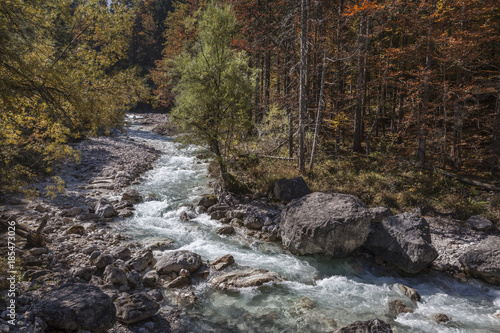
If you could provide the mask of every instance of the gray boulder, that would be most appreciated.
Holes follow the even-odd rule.
[[[265,222],[263,217],[261,216],[255,215],[253,216],[249,216],[244,219],[243,223],[245,227],[250,229],[259,230],[263,227]]]
[[[365,207],[357,197],[336,193],[324,193],[316,192],[299,199],[295,199],[286,206],[281,215],[281,234],[283,246],[295,254],[301,255],[323,253],[337,257],[346,256],[361,246],[365,241],[370,230],[370,216]]]
[[[154,256],[151,250],[147,250],[137,253],[131,260],[127,261],[127,265],[137,272],[140,272],[146,269],[154,260]]]
[[[157,312],[159,308],[159,304],[151,298],[148,294],[144,293],[138,293],[131,295],[125,295],[120,297],[115,300],[116,310],[116,316],[119,321],[128,324],[134,323],[148,318],[152,316]]]
[[[500,285],[500,237],[496,236],[490,236],[476,245],[471,246],[459,259],[460,262],[463,266],[465,271],[472,276],[483,280],[491,284]]]
[[[274,193],[276,197],[280,200],[287,202],[300,198],[311,193],[309,188],[302,177],[299,177],[291,179],[281,179],[275,182],[274,189]]]
[[[155,270],[151,270],[144,275],[142,279],[144,286],[148,288],[155,288],[159,286],[161,280],[158,274]]]
[[[234,257],[232,255],[228,254],[228,255],[223,256],[216,259],[214,261],[211,265],[215,270],[220,271],[226,268],[235,263]]]
[[[117,214],[112,204],[108,201],[105,199],[101,199],[98,203],[95,208],[95,213],[101,217],[104,218],[108,218],[116,216]]]
[[[393,332],[390,325],[381,320],[377,319],[373,319],[368,321],[358,321],[351,324],[343,327],[333,332],[334,333],[391,333]]]
[[[46,322],[51,329],[66,330],[82,330],[94,332],[104,331],[112,328],[116,320],[116,309],[110,297],[102,292],[99,288],[89,284],[77,284],[65,284],[44,294],[40,303],[38,316]]]
[[[490,230],[494,228],[494,224],[492,222],[485,218],[479,215],[477,215],[469,218],[466,222],[469,226],[471,228],[478,231],[486,231]]]
[[[173,272],[179,273],[181,269],[185,269],[190,272],[194,272],[201,266],[202,262],[201,258],[198,254],[185,250],[178,251],[170,252],[165,254],[159,259],[155,265],[155,270],[160,274],[169,274]]]
[[[437,258],[438,254],[435,248],[432,246],[429,225],[425,219],[414,214],[406,213],[385,218],[379,223],[372,223],[369,236],[365,244],[365,248],[386,261],[394,265],[403,271],[412,274],[421,271]]]
[[[127,283],[127,277],[126,273],[122,269],[117,267],[113,265],[107,265],[105,269],[103,274],[103,278],[104,282],[113,284],[114,285],[126,285]]]

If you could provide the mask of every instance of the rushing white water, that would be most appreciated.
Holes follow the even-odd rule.
[[[416,277],[402,278],[390,272],[381,273],[379,269],[362,258],[352,259],[335,259],[318,256],[298,257],[284,252],[279,245],[261,242],[247,237],[242,233],[229,236],[217,235],[215,230],[222,225],[203,214],[188,222],[179,221],[179,214],[198,201],[201,194],[209,192],[206,165],[195,158],[197,147],[177,144],[166,138],[132,127],[129,134],[138,141],[143,141],[163,152],[151,171],[145,174],[140,185],[134,186],[145,196],[153,194],[158,198],[136,205],[135,216],[123,222],[126,231],[136,239],[146,242],[151,238],[163,237],[173,239],[177,249],[189,250],[200,254],[204,260],[211,260],[226,254],[233,255],[238,266],[267,269],[280,273],[287,281],[253,288],[245,288],[238,292],[224,292],[215,290],[206,282],[198,281],[192,286],[201,303],[189,311],[201,322],[211,323],[207,326],[193,324],[188,330],[202,332],[328,332],[354,321],[378,318],[390,323],[396,332],[500,332],[500,320],[493,315],[500,312],[500,289],[479,282],[463,283],[437,273],[420,275]],[[411,313],[402,314],[395,318],[388,316],[388,302],[397,299],[407,302],[395,286],[398,282],[415,288],[423,298]],[[452,318],[450,322],[438,325],[433,319],[433,314],[442,313]]]

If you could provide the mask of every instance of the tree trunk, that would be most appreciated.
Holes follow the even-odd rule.
[[[499,170],[500,148],[500,93],[498,93],[496,101],[493,130],[492,151],[491,175],[495,176],[498,174]]]
[[[365,37],[364,38],[365,30],[366,19],[363,15],[360,20],[360,27],[358,49],[357,77],[356,84],[356,101],[354,119],[354,130],[353,147],[353,151],[358,152],[362,152],[361,142],[362,140],[362,132],[363,124],[362,120],[364,81],[364,76],[365,72],[364,67],[365,62],[364,61]]]
[[[326,62],[326,56],[327,52],[324,49],[323,59],[321,79],[317,115],[316,120],[314,137],[312,147],[309,168],[311,172],[313,170],[313,166],[318,138],[319,134],[322,114],[321,114],[324,103],[323,98],[324,100],[324,84],[325,80]]]
[[[301,61],[300,71],[299,106],[299,161],[298,166],[301,173],[305,173],[305,147],[304,143],[305,139],[305,124],[307,109],[307,91],[306,86],[307,82],[308,48],[308,0],[302,0],[301,17],[301,56],[300,63]]]
[[[429,86],[430,76],[430,72],[432,68],[432,60],[431,53],[433,47],[429,30],[428,42],[427,44],[426,67],[426,71],[424,81],[423,96],[422,105],[419,110],[418,119],[418,146],[416,156],[418,165],[423,166],[426,160],[426,154],[427,146],[426,142],[427,138],[427,116],[428,114],[430,89]]]

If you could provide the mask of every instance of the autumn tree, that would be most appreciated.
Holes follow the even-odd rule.
[[[13,0],[0,2],[0,173],[0,192],[19,190],[38,175],[51,171],[54,163],[64,158],[75,155],[68,144],[71,140],[79,139],[123,125],[125,111],[147,93],[136,68],[117,69],[116,64],[126,56],[132,16],[130,9],[123,5],[114,2],[108,7],[100,1],[77,2],[64,0],[36,1]]]

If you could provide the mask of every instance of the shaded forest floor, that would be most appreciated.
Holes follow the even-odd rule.
[[[317,162],[314,171],[307,173],[304,177],[312,191],[326,191],[350,194],[357,196],[368,206],[387,206],[397,213],[419,208],[426,214],[447,216],[461,220],[465,220],[474,215],[482,215],[493,222],[500,223],[500,193],[482,189],[466,184],[459,180],[431,171],[421,169],[392,156],[380,155],[367,157],[362,155],[352,155],[333,158]],[[254,191],[264,193],[271,193],[275,181],[282,178],[291,178],[299,176],[296,166],[296,161],[261,158],[257,163],[240,167],[234,171],[245,184]]]

